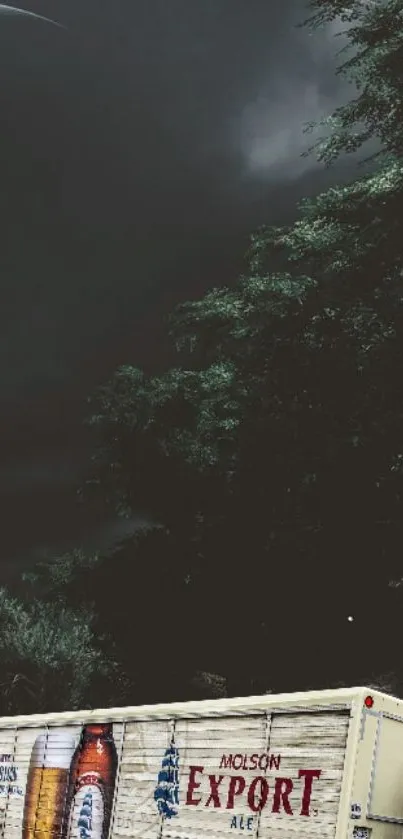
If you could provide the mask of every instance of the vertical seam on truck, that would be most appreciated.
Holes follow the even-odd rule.
[[[169,743],[171,743],[175,736],[176,730],[176,718],[171,718],[170,723],[170,732]],[[158,839],[162,839],[165,816],[161,812],[160,819],[160,823],[158,835]]]
[[[349,794],[347,817],[347,835],[348,833],[348,826],[351,816],[351,811],[352,795],[354,790],[356,775],[357,774],[358,754],[359,743],[361,742],[361,735],[363,730],[361,722],[361,726],[358,732],[358,738],[355,742],[354,755],[354,765],[351,780],[351,784]],[[349,743],[349,736],[355,720],[355,714],[352,707],[350,713],[350,721],[349,730],[346,743],[346,749],[343,767],[343,779],[345,774],[346,768],[347,750]],[[339,809],[341,806],[341,795],[340,800]]]
[[[40,768],[41,772],[41,776],[36,805],[33,830],[32,832],[35,837],[36,832],[38,816],[38,811],[40,804],[41,793],[43,784],[44,776],[44,770],[43,772],[47,752],[49,736],[49,726],[45,724],[45,743],[44,747],[42,764]],[[31,757],[28,763],[27,772],[27,782],[28,780],[31,766],[32,754],[31,750]],[[24,803],[24,809],[27,797],[27,790],[25,790]],[[15,745],[17,743],[17,739],[20,729],[17,729],[17,736],[15,741]],[[23,815],[23,821],[22,828],[24,831],[24,812]],[[35,740],[32,746],[32,750],[34,748]]]
[[[35,820],[34,825],[33,836],[37,835],[36,834],[37,823],[39,806],[40,806],[40,801],[42,789],[44,778],[44,771],[45,762],[48,750],[49,732],[49,725],[46,725],[46,734],[45,745],[43,754],[43,758],[41,770],[41,777],[38,794],[35,815]],[[30,768],[28,765],[28,774]],[[34,741],[32,748],[34,748]],[[31,753],[31,760],[32,758],[32,751]]]
[[[369,789],[368,795],[366,803],[366,818],[371,818],[370,811],[372,800],[375,777],[376,763],[378,754],[380,738],[380,734],[382,718],[382,712],[377,721],[377,726],[375,738],[375,746],[372,754],[371,769]]]
[[[63,798],[63,803],[61,809],[61,825],[60,836],[63,836],[65,827],[67,830],[68,820],[69,814],[67,808],[68,808],[70,787],[71,775],[71,766],[75,751],[75,748],[71,759],[70,764],[66,777],[65,790]],[[68,725],[65,727],[70,728],[73,738],[73,742],[75,742],[75,738],[73,734],[74,726],[72,725]]]
[[[365,708],[362,709],[361,720],[360,733],[359,742],[361,742],[364,738],[366,719],[367,717]]]
[[[70,767],[66,774],[66,779],[63,798],[62,801],[62,805],[60,809],[60,821],[61,827],[59,836],[62,836],[65,823],[67,820],[67,807],[69,791],[71,766],[72,758],[70,762]],[[74,757],[74,751],[73,754]]]
[[[273,714],[268,712],[266,715],[266,752],[269,756],[270,748],[271,730],[272,726]],[[260,826],[262,809],[260,809],[258,813],[256,832],[256,839],[258,839]],[[268,764],[266,768],[264,773],[264,777],[266,777],[270,761],[268,760]]]
[[[117,801],[119,790],[119,784],[121,776],[121,772],[123,751],[125,739],[127,721],[123,719],[122,727],[120,748],[119,749],[118,766],[114,792],[113,796],[112,811],[111,820],[109,829],[108,834],[108,839],[112,836],[113,831],[115,822],[115,818],[117,806]]]

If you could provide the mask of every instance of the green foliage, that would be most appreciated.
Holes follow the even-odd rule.
[[[29,605],[10,596],[4,589],[0,591],[0,617],[2,628],[0,640],[0,660],[2,673],[1,714],[27,713],[75,709],[87,706],[95,697],[95,682],[98,687],[101,680],[110,676],[117,668],[113,661],[108,661],[94,632],[95,614],[86,610],[74,611],[66,605],[34,600]]]
[[[101,560],[99,554],[87,556],[83,550],[78,548],[58,556],[53,556],[38,562],[32,571],[23,573],[22,578],[23,582],[28,584],[35,590],[40,590],[41,596],[54,599],[58,598],[65,599],[66,591],[73,583],[83,570],[95,570]]]
[[[15,583],[12,592],[0,590],[0,617],[3,629],[0,641],[0,666],[2,673],[2,695],[0,714],[38,713],[98,706],[102,704],[118,705],[125,702],[133,686],[123,670],[116,644],[112,642],[99,599],[100,593],[98,583],[102,578],[102,569],[107,560],[99,555],[88,555],[79,548],[56,557],[46,556],[34,566],[33,570],[23,574],[21,584]]]
[[[358,96],[339,108],[321,123],[329,129],[325,138],[318,141],[312,148],[317,151],[319,160],[331,165],[343,152],[353,153],[369,140],[376,139],[379,146],[378,154],[390,152],[400,157],[403,149],[402,139],[403,71],[403,13],[401,0],[376,0],[369,2],[362,0],[311,0],[310,7],[314,14],[304,23],[314,29],[332,22],[340,22],[346,25],[347,44],[341,54],[352,53],[340,66],[338,72],[356,85]],[[310,125],[308,130],[316,126]]]
[[[192,686],[194,687],[196,694],[195,699],[219,698],[223,698],[227,696],[227,688],[225,678],[213,673],[197,671],[192,680]]]
[[[276,628],[286,624],[289,636],[315,639],[315,654],[287,664],[279,651],[270,658],[271,685],[285,688],[318,683],[316,662],[320,662],[321,680],[357,679],[353,654],[358,654],[362,673],[391,671],[396,653],[390,639],[399,635],[400,606],[391,610],[377,633],[385,660],[375,663],[365,657],[366,642],[359,630],[340,627],[340,614],[356,590],[370,615],[389,577],[399,576],[403,513],[402,456],[403,394],[399,373],[403,365],[402,254],[403,212],[402,1],[313,0],[311,27],[342,18],[352,55],[340,69],[357,87],[357,98],[337,110],[328,123],[328,136],[317,148],[319,158],[330,165],[341,153],[354,151],[369,140],[376,141],[381,152],[370,173],[301,203],[298,220],[287,228],[262,228],[252,236],[245,274],[234,289],[213,289],[200,300],[183,304],[171,316],[171,332],[181,361],[179,367],[149,378],[136,368],[123,367],[95,397],[92,422],[100,436],[93,477],[101,491],[127,511],[143,501],[166,528],[165,547],[155,559],[158,570],[167,563],[186,584],[186,616],[191,616],[193,644],[215,650],[231,623],[242,620],[242,645],[248,650],[249,676],[262,674],[262,650],[272,649]],[[239,664],[239,647],[235,641],[205,665],[234,678]],[[345,654],[339,673],[335,664],[342,648]]]

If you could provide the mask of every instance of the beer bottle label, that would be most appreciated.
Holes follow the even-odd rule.
[[[101,784],[101,779],[98,773],[92,772],[84,775],[79,778],[76,785],[76,789],[71,807],[70,821],[68,833],[68,839],[102,839],[105,816],[105,804]]]

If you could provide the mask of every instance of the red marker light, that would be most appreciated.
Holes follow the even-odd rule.
[[[372,696],[369,695],[365,697],[364,703],[367,708],[372,708],[374,704],[374,700]]]

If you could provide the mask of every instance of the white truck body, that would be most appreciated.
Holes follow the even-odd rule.
[[[403,702],[368,688],[346,689],[112,709],[6,718],[0,719],[0,839],[186,839],[220,839],[247,835],[254,839],[401,839],[403,830]],[[30,776],[35,742],[49,743],[68,735],[77,748],[84,727],[111,722],[118,761],[110,797],[114,801],[103,833],[99,817],[63,828],[61,816],[52,822],[52,807],[64,808],[67,794],[51,799],[39,790],[35,826],[27,823],[27,806],[34,801]],[[58,758],[54,749],[49,757],[44,752],[43,766],[58,767]],[[59,763],[67,768],[67,751]]]

